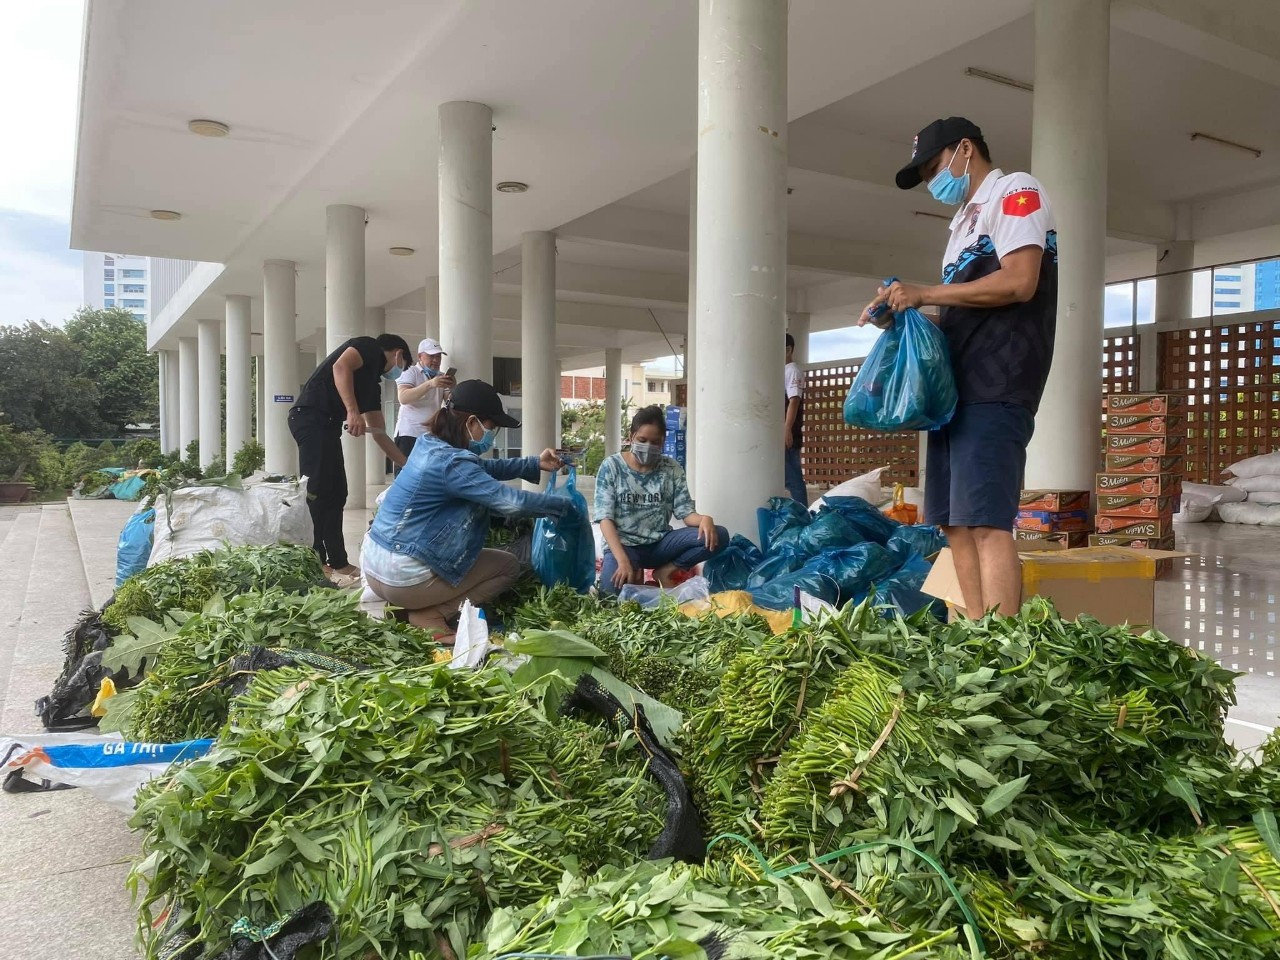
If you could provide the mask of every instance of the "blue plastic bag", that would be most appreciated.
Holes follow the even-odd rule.
[[[946,610],[943,601],[923,593],[921,589],[931,569],[931,564],[920,555],[912,554],[899,570],[876,588],[877,604],[893,610],[905,617],[910,616],[927,607],[932,608],[935,615],[945,620]]]
[[[808,509],[790,498],[784,497],[775,497],[770,499],[768,507],[757,508],[757,515],[761,549],[766,556],[771,554],[777,538],[787,531],[808,525],[813,519]]]
[[[734,590],[742,590],[746,588],[748,578],[752,572],[765,558],[757,546],[744,536],[736,533],[724,549],[703,563],[703,575],[707,578],[712,593]]]
[[[840,513],[852,526],[859,535],[859,540],[869,541],[886,546],[892,534],[902,526],[899,522],[886,516],[875,506],[860,497],[826,497],[823,502],[827,508]]]
[[[913,307],[894,316],[893,325],[881,333],[861,367],[846,397],[843,410],[845,423],[851,426],[881,431],[934,430],[946,425],[954,414],[958,397],[945,337],[941,330]]]
[[[115,585],[117,589],[131,576],[145,569],[153,546],[155,509],[149,508],[143,511],[134,513],[125,524],[118,541],[117,552],[117,567]]]
[[[947,545],[947,539],[939,527],[925,524],[900,526],[889,538],[887,545],[890,550],[898,554],[901,558],[908,559],[914,555],[924,558],[931,557]]]
[[[862,601],[877,583],[886,580],[900,565],[899,559],[880,544],[867,542],[846,549],[827,551],[811,559],[799,570],[771,581],[751,591],[756,605],[777,610],[790,608],[794,602],[794,592],[796,588],[833,604]]]
[[[550,495],[560,495],[569,498],[572,508],[560,518],[540,517],[534,525],[531,555],[532,565],[541,582],[548,587],[563,583],[568,585],[581,594],[587,593],[595,580],[595,546],[585,499],[576,489],[576,469],[570,465],[562,493],[556,491],[556,474],[551,474],[545,492]]]
[[[810,558],[795,546],[780,547],[761,562],[752,570],[746,581],[746,589],[753,591],[781,577],[787,576],[803,567]]]
[[[828,550],[840,549],[853,546],[869,539],[857,525],[849,520],[841,511],[824,507],[810,525],[790,528],[781,533],[774,541],[774,551],[786,547],[794,547],[808,558]]]

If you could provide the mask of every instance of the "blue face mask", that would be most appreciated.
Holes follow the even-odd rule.
[[[475,454],[480,455],[488,452],[493,446],[497,433],[497,429],[486,429],[482,438],[480,441],[471,440],[469,444],[469,451]]]
[[[951,158],[935,175],[929,182],[928,189],[931,195],[937,200],[948,205],[957,205],[963,201],[969,190],[970,178],[968,172],[969,162],[966,158],[965,171],[961,176],[957,177],[951,173],[950,168],[957,152],[953,151]]]
[[[422,364],[421,368],[428,378],[434,378],[439,376],[441,372],[438,368],[433,368]]]
[[[388,381],[392,382],[396,381],[403,372],[402,368],[397,364],[392,367],[383,374],[383,378]]]

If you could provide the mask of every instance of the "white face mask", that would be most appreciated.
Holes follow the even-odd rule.
[[[657,463],[662,454],[659,445],[638,441],[632,441],[630,451],[637,462],[643,466],[650,466]]]

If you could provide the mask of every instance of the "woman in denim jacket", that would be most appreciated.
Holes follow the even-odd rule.
[[[553,472],[563,466],[556,452],[548,449],[539,456],[507,459],[481,459],[467,448],[497,427],[519,428],[520,423],[506,413],[494,386],[476,379],[457,384],[448,402],[434,417],[386,495],[362,547],[362,565],[368,587],[381,598],[407,611],[410,623],[436,632],[441,643],[452,644],[455,630],[450,625],[464,598],[480,604],[497,596],[514,583],[522,572],[518,559],[508,552],[483,548],[492,512],[508,516],[561,516],[573,508],[567,498],[523,491],[500,482],[515,479],[538,483],[542,471]]]

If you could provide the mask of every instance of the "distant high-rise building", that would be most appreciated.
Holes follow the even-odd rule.
[[[1212,271],[1212,313],[1216,315],[1249,312],[1262,308],[1255,305],[1255,284],[1256,264],[1244,264],[1239,266],[1219,267]]]
[[[149,322],[151,315],[151,275],[149,258],[129,255],[86,252],[84,256],[84,276],[83,299],[87,305],[95,307],[120,307],[128,310],[144,322]]]
[[[1266,310],[1280,308],[1280,260],[1269,260],[1254,264],[1254,310]]]

